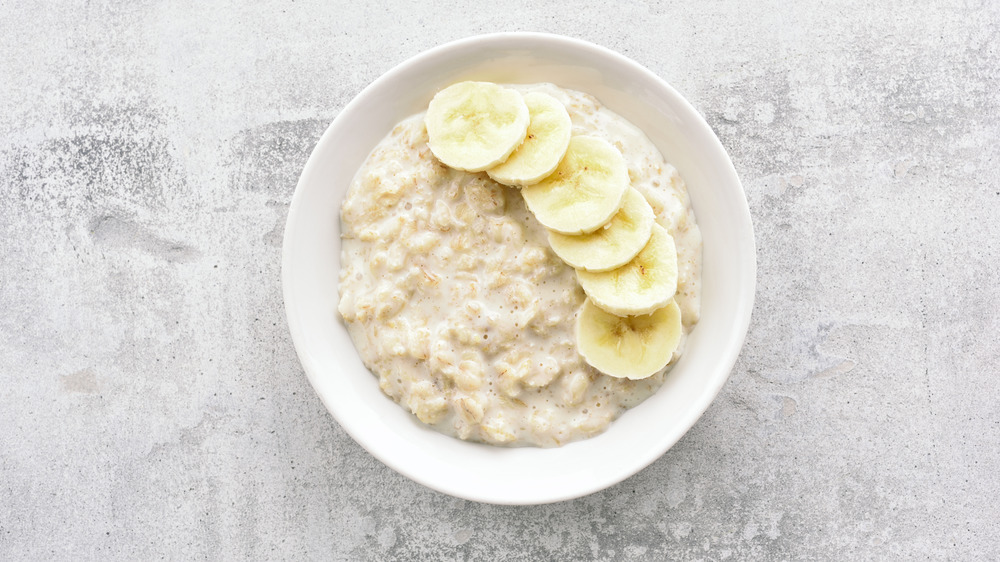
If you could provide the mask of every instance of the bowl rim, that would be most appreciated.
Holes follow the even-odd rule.
[[[702,416],[728,380],[744,343],[749,327],[756,290],[756,249],[752,220],[744,189],[728,153],[702,115],[676,90],[652,71],[620,53],[584,40],[555,34],[535,32],[500,32],[467,37],[445,43],[421,52],[394,66],[365,87],[341,110],[325,130],[312,151],[300,176],[290,203],[283,239],[281,282],[287,322],[297,355],[308,379],[327,410],[355,442],[391,469],[424,486],[452,496],[485,503],[511,505],[535,505],[569,500],[588,495],[615,485],[644,469],[674,446]],[[738,241],[746,248],[740,252],[742,269],[748,281],[740,286],[739,309],[734,311],[733,320],[738,334],[720,356],[717,365],[727,373],[704,387],[679,423],[652,446],[636,456],[626,467],[588,486],[570,491],[562,491],[529,500],[520,499],[508,500],[484,490],[473,492],[447,481],[429,479],[406,464],[387,457],[376,450],[332,407],[327,396],[319,390],[316,370],[305,346],[304,330],[297,308],[298,301],[289,278],[293,267],[291,235],[301,216],[304,187],[307,179],[318,165],[321,150],[332,131],[371,93],[411,67],[453,51],[460,50],[474,45],[481,48],[486,46],[501,50],[510,42],[548,42],[605,58],[625,67],[659,87],[673,105],[680,107],[693,118],[698,127],[707,131],[709,141],[722,156],[725,164],[720,172],[738,187],[743,196],[743,204],[739,210],[739,219],[747,229],[750,239]]]

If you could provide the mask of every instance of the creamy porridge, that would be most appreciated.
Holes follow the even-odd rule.
[[[381,389],[426,424],[445,434],[490,444],[556,446],[598,434],[627,409],[643,401],[660,387],[670,366],[641,381],[616,378],[595,370],[579,354],[574,335],[575,319],[586,297],[573,270],[551,251],[546,230],[529,210],[519,190],[496,183],[485,172],[471,173],[446,167],[431,153],[422,114],[404,120],[375,148],[353,181],[341,209],[343,239],[339,309],[363,361],[379,379]],[[652,207],[656,222],[673,237],[677,256],[677,302],[683,329],[671,366],[683,350],[685,338],[699,318],[701,238],[682,178],[638,129],[585,94],[545,84],[511,87],[523,93],[544,92],[562,102],[571,117],[573,134],[603,138],[624,155],[630,183]]]

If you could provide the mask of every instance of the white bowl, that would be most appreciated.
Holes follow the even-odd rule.
[[[571,499],[604,489],[638,472],[666,452],[697,421],[724,384],[742,346],[749,322],[755,291],[756,261],[751,219],[744,192],[729,157],[705,121],[681,95],[653,73],[622,55],[580,40],[537,33],[502,33],[465,39],[434,48],[404,62],[376,80],[347,105],[322,136],[305,166],[291,203],[284,237],[282,275],[284,297],[291,337],[311,384],[336,420],[361,445],[389,467],[430,488],[465,499],[500,504],[537,504]],[[704,238],[702,316],[688,341],[686,351],[657,393],[613,422],[604,434],[557,448],[503,448],[460,441],[427,428],[380,391],[376,378],[363,365],[337,312],[340,259],[340,205],[351,180],[373,147],[403,118],[424,110],[435,92],[448,84],[470,79],[512,83],[547,82],[590,93],[612,110],[639,126],[685,179]]]

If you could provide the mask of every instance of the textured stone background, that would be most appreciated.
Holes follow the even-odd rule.
[[[14,2],[0,9],[0,559],[216,559],[499,560],[980,559],[1000,556],[1000,173],[1000,4],[991,0],[921,2],[754,2],[589,3],[587,7],[561,8],[541,2],[399,3],[389,8],[301,1],[223,2]],[[408,57],[447,40],[500,30],[538,30],[584,38],[628,55],[668,80],[701,110],[729,150],[745,184],[757,232],[759,271],[757,302],[747,344],[727,386],[699,423],[664,457],[621,485],[576,501],[540,507],[496,507],[453,499],[414,484],[375,461],[336,425],[309,387],[287,335],[279,284],[280,245],[287,205],[308,152],[336,113],[371,80]]]

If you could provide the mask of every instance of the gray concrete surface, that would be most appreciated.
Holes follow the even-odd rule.
[[[1000,557],[1000,210],[1000,5],[992,0],[921,2],[789,2],[591,3],[574,9],[536,2],[400,3],[385,7],[298,1],[222,2],[15,2],[0,7],[0,560],[207,559],[461,560],[974,560]],[[583,38],[624,53],[666,78],[700,109],[730,151],[747,191],[757,234],[760,286],[747,344],[727,386],[699,423],[664,457],[621,485],[576,501],[540,507],[498,507],[457,500],[415,485],[370,457],[336,425],[309,387],[286,332],[279,283],[280,241],[289,198],[309,150],[338,111],[371,80],[412,54],[451,39],[500,30],[548,31]]]

